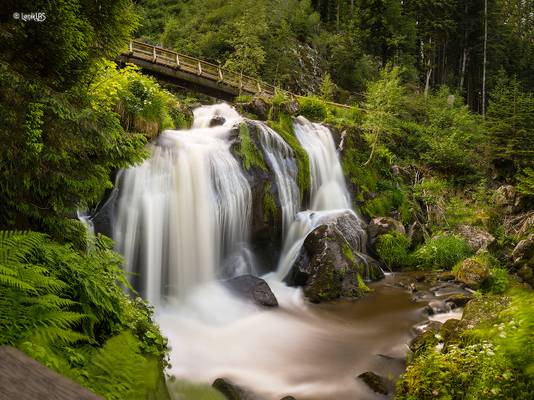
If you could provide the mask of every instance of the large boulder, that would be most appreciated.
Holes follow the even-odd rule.
[[[303,286],[304,293],[310,301],[315,302],[327,301],[341,297],[350,298],[361,297],[369,290],[364,282],[364,278],[377,279],[384,276],[376,261],[362,253],[361,249],[365,246],[365,231],[362,237],[362,225],[358,218],[352,213],[348,212],[328,217],[307,236],[298,257],[286,279],[289,285]]]
[[[261,120],[268,120],[269,114],[270,106],[264,98],[258,96],[254,96],[250,102],[246,103],[240,104],[240,108],[247,113],[252,114]]]
[[[464,284],[468,287],[472,289],[478,289],[483,282],[489,277],[490,271],[487,265],[485,265],[476,259],[474,258],[469,258],[464,260],[458,268],[455,274],[456,280]]]
[[[263,279],[250,275],[242,275],[225,281],[224,284],[235,294],[239,296],[250,300],[258,305],[268,307],[274,307],[278,306],[278,302],[267,283]]]
[[[473,252],[488,250],[496,244],[496,240],[494,236],[482,229],[465,224],[464,224],[457,227],[457,232],[467,243]]]
[[[238,150],[242,144],[243,139],[241,136],[240,127],[236,126],[232,133],[234,140],[231,150],[234,155],[241,163],[243,172],[251,188],[252,202],[251,231],[251,247],[261,264],[257,266],[263,272],[273,271],[276,267],[282,243],[282,218],[281,207],[275,177],[269,165],[265,160],[258,137],[259,133],[258,128],[253,121],[246,121],[246,131],[250,138],[250,151],[254,152],[257,159],[262,159],[265,164],[261,166],[254,164],[245,166],[243,156]]]
[[[383,234],[394,232],[405,234],[405,229],[403,225],[398,221],[393,218],[389,217],[378,217],[371,220],[367,227],[368,234],[371,244],[375,242],[377,237]]]

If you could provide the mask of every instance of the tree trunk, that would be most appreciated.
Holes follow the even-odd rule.
[[[483,68],[482,91],[482,115],[485,116],[486,106],[485,108],[486,98],[486,74],[487,52],[487,0],[484,0],[484,35],[483,58]]]
[[[462,58],[462,62],[460,74],[459,90],[461,91],[463,90],[465,75],[466,66],[467,62],[468,55],[469,53],[466,47],[464,47],[463,52]]]

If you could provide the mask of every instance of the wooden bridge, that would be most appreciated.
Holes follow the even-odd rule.
[[[133,39],[129,44],[128,50],[119,56],[119,61],[123,63],[133,63],[149,73],[184,88],[218,98],[231,101],[236,97],[242,95],[263,95],[269,97],[274,96],[276,92],[282,91],[293,97],[300,97],[257,79],[229,70],[208,62],[164,48],[147,44]],[[335,106],[347,108],[351,106],[335,103],[328,103]]]

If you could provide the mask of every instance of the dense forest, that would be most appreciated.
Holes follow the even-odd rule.
[[[162,131],[191,129],[194,108],[220,101],[155,79],[134,65],[118,65],[116,58],[133,38],[195,56],[236,72],[261,79],[280,88],[273,97],[240,95],[231,103],[247,120],[234,129],[233,155],[251,184],[252,220],[267,233],[260,245],[279,256],[282,251],[282,218],[284,205],[268,172],[272,162],[262,149],[261,132],[276,130],[295,159],[297,194],[305,210],[313,198],[313,165],[296,131],[299,114],[331,131],[353,207],[367,228],[369,243],[363,251],[385,271],[412,274],[403,289],[422,292],[418,285],[453,281],[469,295],[452,300],[465,309],[462,316],[412,339],[404,373],[395,381],[395,399],[530,399],[534,390],[534,34],[534,2],[530,0],[114,0],[6,0],[0,12],[0,345],[10,345],[107,399],[219,399],[220,394],[205,385],[169,377],[171,347],[155,320],[154,309],[124,270],[124,257],[112,238],[88,228],[82,210],[98,211],[117,185],[122,171],[147,163]],[[346,296],[332,277],[321,277],[321,290],[304,285],[304,296],[313,303],[373,295],[371,279],[360,270],[353,278],[356,295]],[[335,261],[357,265],[359,260],[341,244]],[[238,389],[218,388],[230,399],[249,399]],[[25,20],[19,16],[39,12],[47,16],[43,21]],[[338,280],[350,279],[344,269]]]

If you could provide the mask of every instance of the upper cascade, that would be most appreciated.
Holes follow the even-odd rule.
[[[316,123],[312,123],[300,115],[294,122],[294,129],[298,140],[307,153],[310,161],[311,197],[310,209],[316,211],[340,209],[351,209],[350,195],[347,189],[341,166],[331,132],[327,127]]]
[[[118,180],[119,189],[118,212],[115,218],[114,237],[119,251],[125,256],[127,272],[139,274],[133,279],[136,287],[154,305],[164,298],[168,300],[178,299],[200,284],[214,280],[221,272],[218,268],[228,256],[246,262],[251,259],[246,252],[251,215],[251,190],[238,162],[230,152],[230,133],[233,126],[241,117],[227,104],[197,108],[194,113],[195,121],[192,130],[182,131],[168,130],[162,133],[155,143],[150,145],[151,157],[140,166],[123,171]],[[241,262],[233,262],[234,267],[251,273],[252,266],[245,268]],[[222,125],[210,127],[213,118],[225,118]]]

